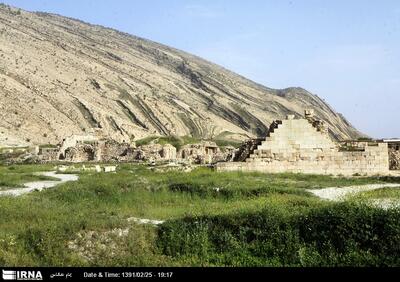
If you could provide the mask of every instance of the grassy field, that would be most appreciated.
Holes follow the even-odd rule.
[[[22,166],[0,166],[0,191],[6,188],[21,187],[24,183],[33,181],[44,180],[54,180],[53,178],[41,175],[37,175],[36,173],[42,171],[48,171],[52,169],[53,165],[43,165],[39,166],[35,165],[26,165]]]
[[[305,190],[334,186],[344,186],[373,183],[400,182],[397,178],[343,178],[295,174],[273,174],[227,172],[221,173],[205,168],[199,168],[189,173],[179,172],[154,172],[143,165],[120,165],[117,173],[82,173],[79,181],[66,183],[49,190],[28,194],[17,198],[7,197],[0,198],[0,265],[15,266],[275,266],[282,266],[393,265],[400,266],[400,210],[384,210],[368,206],[361,201],[353,201],[345,203],[333,203],[320,200]],[[0,168],[0,179],[8,185],[29,180],[34,171],[50,170],[52,166],[14,166]],[[142,225],[126,220],[132,217],[167,221],[160,226]],[[20,178],[9,177],[14,173],[19,174]]]
[[[361,193],[359,196],[359,197],[372,199],[382,199],[387,198],[392,199],[396,199],[400,200],[400,189],[392,188],[382,188],[384,189],[375,190]]]

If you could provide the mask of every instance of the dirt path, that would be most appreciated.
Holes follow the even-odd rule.
[[[25,183],[23,187],[18,188],[14,188],[7,190],[0,191],[0,196],[18,196],[35,191],[42,191],[40,190],[51,188],[59,184],[64,183],[70,181],[77,181],[79,177],[78,175],[70,174],[56,174],[55,170],[50,172],[44,172],[39,174],[50,177],[58,178],[60,180],[56,181],[37,181]]]
[[[342,187],[333,187],[313,190],[309,189],[307,191],[323,199],[334,201],[340,201],[345,200],[346,197],[352,195],[362,192],[374,190],[384,188],[400,188],[400,184],[371,184],[367,185],[354,186]]]

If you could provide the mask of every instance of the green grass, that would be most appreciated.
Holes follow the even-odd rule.
[[[343,186],[370,183],[400,182],[397,178],[334,178],[327,176],[292,174],[275,174],[224,172],[216,172],[202,167],[189,173],[177,172],[155,172],[142,165],[121,164],[116,173],[81,173],[79,181],[62,184],[56,188],[28,194],[17,198],[0,197],[0,265],[13,266],[206,266],[217,265],[243,266],[358,265],[400,265],[398,258],[400,242],[400,216],[397,210],[385,211],[352,202],[347,204],[336,204],[323,201],[308,193],[305,189],[332,186]],[[15,166],[0,168],[1,176],[14,173],[26,174],[49,169],[49,166]],[[127,222],[128,217],[168,220],[159,228]],[[119,237],[111,232],[117,228],[129,228],[129,234]],[[70,249],[71,242],[75,244],[77,249]]]
[[[170,144],[176,148],[178,150],[183,146],[188,144],[192,144],[201,142],[201,140],[200,139],[188,136],[184,136],[180,137],[176,136],[150,136],[145,138],[135,141],[137,146],[147,145],[153,142],[157,144],[165,145],[166,144]]]
[[[345,203],[337,204],[313,205],[309,204],[302,208],[298,203],[290,210],[288,206],[272,204],[259,211],[216,216],[209,216],[189,217],[182,219],[168,222],[160,228],[158,245],[168,256],[177,258],[182,261],[196,265],[209,266],[225,265],[234,266],[384,266],[400,264],[399,250],[400,210],[387,211],[362,205],[357,205]]]
[[[178,150],[182,148],[182,146],[189,144],[193,144],[200,143],[202,139],[197,138],[189,136],[150,136],[139,140],[135,141],[137,146],[147,145],[153,142],[157,144],[165,145],[166,144],[170,144],[174,146]],[[211,141],[215,142],[218,146],[222,147],[227,146],[239,147],[242,143],[239,141],[225,139],[221,139],[209,140],[204,140],[205,141]]]
[[[21,187],[24,183],[33,181],[46,180],[55,180],[51,177],[34,174],[37,172],[44,171],[48,171],[52,170],[52,165],[44,165],[40,166],[32,165],[14,165],[12,166],[0,166],[0,191],[6,187]]]
[[[151,141],[155,140],[159,137],[155,136],[148,136],[150,137],[146,137],[135,141],[137,146],[147,145],[151,143]]]
[[[231,132],[227,131],[223,131],[214,138],[213,139],[214,143],[215,141],[217,145],[221,147],[224,146],[232,146],[236,148],[240,147],[243,143],[243,141],[235,139],[232,139],[232,136],[236,136],[238,134]]]
[[[232,146],[236,148],[240,147],[240,146],[242,143],[243,142],[232,140],[216,139],[214,140],[213,140],[219,147],[230,146]]]
[[[51,144],[43,144],[38,146],[40,147],[38,148],[57,148],[57,145]]]
[[[386,198],[395,199],[399,199],[400,201],[400,188],[381,188],[383,189],[379,189],[365,192],[359,194],[358,196],[362,198],[373,199],[381,199]]]

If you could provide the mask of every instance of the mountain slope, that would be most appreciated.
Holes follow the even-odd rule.
[[[329,124],[332,136],[342,139],[359,137],[360,133],[356,130],[340,115],[335,112],[322,100],[301,88],[290,88],[282,90],[270,89],[246,79],[221,67],[184,52],[153,42],[110,29],[47,13],[32,13],[0,5],[0,142],[28,143],[57,143],[67,135],[88,133],[95,129],[104,135],[119,140],[137,139],[151,135],[189,135],[206,138],[232,134],[237,138],[264,135],[270,123],[290,113],[302,115],[305,108],[314,108],[318,116]]]

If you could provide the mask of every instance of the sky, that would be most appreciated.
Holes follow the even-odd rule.
[[[302,87],[322,98],[338,112],[342,113],[356,128],[374,138],[400,137],[400,1],[396,0],[189,0],[0,0],[4,3],[30,11],[42,11],[54,13],[113,28],[180,49],[207,59],[266,86],[273,88]]]

